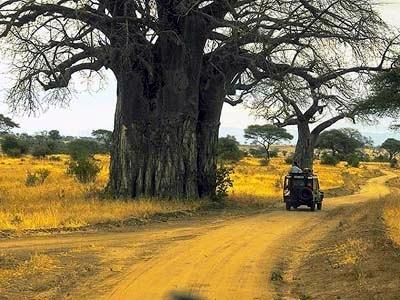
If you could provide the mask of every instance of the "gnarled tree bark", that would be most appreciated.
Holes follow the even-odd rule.
[[[212,110],[205,110],[200,113],[199,90],[203,50],[205,41],[204,26],[200,18],[191,16],[182,21],[181,36],[177,37],[168,33],[160,37],[152,58],[152,66],[141,65],[140,60],[131,65],[123,66],[121,61],[115,70],[118,86],[117,100],[111,157],[110,178],[110,189],[115,196],[136,197],[141,196],[158,197],[195,198],[205,193],[198,186],[198,164],[210,165],[208,161],[214,155],[214,151],[206,151],[209,143],[202,141],[202,146],[198,146],[198,132],[204,132],[203,123],[208,125],[211,129],[212,135],[209,140],[213,142],[218,134],[218,124],[208,122],[207,114]],[[204,119],[199,124],[199,117]]]

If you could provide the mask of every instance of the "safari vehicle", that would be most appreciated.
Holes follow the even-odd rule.
[[[302,205],[310,207],[311,211],[315,211],[315,207],[316,208],[321,211],[322,207],[322,202],[324,197],[324,193],[320,189],[319,184],[318,177],[310,172],[306,172],[302,173],[290,173],[285,176],[284,182],[283,199],[286,206],[286,210],[290,210],[292,207],[296,208]]]

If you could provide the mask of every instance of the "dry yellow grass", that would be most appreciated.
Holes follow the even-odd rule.
[[[387,227],[390,238],[400,247],[400,170],[396,169],[391,169],[392,172],[396,173],[399,177],[392,179],[388,183],[391,187],[393,191],[391,195],[387,197],[385,202],[386,204],[383,211],[383,215],[386,227]]]
[[[59,156],[60,160],[39,160],[28,157],[14,159],[0,156],[0,230],[42,229],[46,228],[79,227],[97,223],[124,219],[132,217],[145,218],[155,214],[188,210],[195,210],[204,203],[196,201],[189,202],[175,201],[161,201],[146,199],[127,201],[98,199],[92,191],[101,190],[107,183],[109,158],[105,156],[96,157],[101,161],[102,168],[100,176],[94,184],[88,187],[78,183],[65,173],[68,156]],[[274,158],[269,166],[261,166],[258,159],[247,158],[235,165],[235,172],[232,176],[235,185],[230,192],[230,201],[246,205],[250,204],[263,206],[279,203],[281,199],[282,180],[289,167],[281,158]],[[326,189],[343,186],[342,173],[347,172],[359,174],[363,169],[346,168],[343,164],[337,167],[323,166],[317,164],[315,169],[317,174],[320,175],[322,188]],[[44,184],[31,187],[25,185],[26,176],[28,171],[32,172],[45,168],[51,172]]]
[[[391,196],[391,198],[386,206],[385,205],[384,212],[384,220],[389,232],[390,237],[399,247],[400,245],[400,194],[396,194]]]
[[[273,158],[268,166],[261,166],[259,159],[250,158],[246,158],[239,162],[235,167],[235,172],[232,176],[235,184],[231,190],[231,199],[244,203],[260,203],[258,204],[280,202],[282,197],[282,186],[284,177],[287,173],[290,167],[281,157]],[[352,168],[346,167],[344,163],[334,166],[320,165],[317,161],[314,167],[314,172],[320,177],[321,190],[327,190],[344,186],[343,175],[348,174],[363,176],[364,168]]]
[[[163,201],[144,199],[136,201],[120,201],[99,199],[89,191],[103,188],[106,184],[108,173],[108,159],[105,155],[97,157],[101,162],[102,168],[100,176],[93,186],[89,187],[80,184],[65,174],[67,156],[60,156],[61,161],[39,160],[28,157],[18,159],[0,157],[0,230],[9,229],[15,230],[24,229],[52,228],[63,227],[77,227],[114,220],[120,220],[132,217],[144,218],[154,214],[186,210],[193,210],[200,206],[199,202]],[[44,184],[32,187],[25,186],[26,171],[34,171],[40,168],[46,168],[51,172]]]

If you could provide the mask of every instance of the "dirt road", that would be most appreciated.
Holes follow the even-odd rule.
[[[358,194],[349,196],[327,199],[322,211],[312,213],[306,210],[288,212],[283,210],[254,215],[230,218],[217,218],[211,217],[199,222],[188,221],[156,226],[139,232],[103,233],[47,238],[35,238],[0,242],[0,250],[19,249],[34,249],[38,250],[64,248],[88,243],[102,248],[113,247],[122,252],[135,250],[136,254],[126,255],[130,258],[124,263],[129,266],[119,275],[78,287],[69,297],[76,299],[100,298],[120,300],[127,299],[178,299],[172,295],[189,295],[203,299],[275,299],[271,281],[277,263],[284,255],[296,255],[296,251],[306,251],[308,245],[321,238],[337,220],[331,216],[327,218],[328,214],[337,208],[345,207],[350,204],[353,208],[356,202],[374,201],[390,192],[384,182],[396,176],[390,172],[386,175],[369,180]]]

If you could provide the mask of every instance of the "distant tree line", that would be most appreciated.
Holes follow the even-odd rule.
[[[48,155],[59,154],[65,154],[82,153],[86,156],[92,153],[109,153],[111,149],[111,140],[112,132],[104,129],[93,130],[91,137],[82,137],[62,136],[58,130],[43,131],[34,135],[30,135],[25,133],[19,134],[10,133],[9,130],[3,131],[0,135],[0,144],[2,152],[7,155],[13,157],[19,157],[23,155],[30,154],[35,157],[39,158],[43,158]]]
[[[341,161],[345,161],[349,166],[358,167],[361,162],[367,162],[371,161],[380,162],[390,162],[392,167],[397,166],[397,157],[400,153],[400,141],[393,138],[389,138],[382,143],[379,147],[374,147],[372,139],[361,134],[357,129],[349,128],[341,128],[324,131],[320,135],[316,144],[316,152],[314,158],[320,160],[322,164],[336,165]],[[224,161],[235,162],[240,160],[245,156],[249,155],[253,157],[263,159],[266,165],[271,158],[279,155],[275,148],[271,150],[271,146],[281,141],[290,141],[294,137],[285,131],[287,130],[268,124],[266,125],[250,125],[244,131],[244,137],[252,142],[250,148],[242,151],[239,143],[234,136],[229,135],[225,137],[220,137],[218,144],[218,157],[220,161]],[[285,163],[292,163],[294,159],[292,154],[285,155]],[[366,151],[367,147],[371,151]]]

